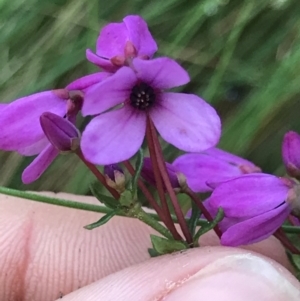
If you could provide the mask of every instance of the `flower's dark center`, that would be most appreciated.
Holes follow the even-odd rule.
[[[130,102],[133,107],[136,108],[140,110],[144,110],[148,109],[153,106],[154,102],[155,104],[156,97],[155,93],[152,87],[151,87],[147,84],[143,82],[141,82],[133,87],[133,88],[130,95]]]

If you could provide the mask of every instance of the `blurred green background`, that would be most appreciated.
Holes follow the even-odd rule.
[[[281,161],[281,143],[284,133],[291,129],[300,131],[300,94],[300,2],[296,0],[156,0],[149,1],[139,0],[86,0],[1,0],[0,5],[0,102],[9,102],[18,97],[43,90],[63,87],[72,80],[98,69],[85,59],[85,48],[95,49],[95,42],[101,27],[108,22],[119,22],[126,14],[141,14],[147,21],[151,31],[159,45],[158,56],[166,55],[177,59],[190,73],[192,80],[190,84],[184,87],[184,91],[199,94],[216,108],[223,120],[223,135],[219,146],[227,150],[246,157],[262,167],[264,171],[283,175],[284,171]],[[36,182],[27,186],[22,184],[20,174],[33,158],[24,158],[15,153],[0,152],[0,185],[21,189],[63,191],[85,194],[89,192],[89,185],[94,179],[83,164],[73,155],[60,156],[46,173]],[[166,151],[167,158],[174,158],[174,150],[169,147]]]

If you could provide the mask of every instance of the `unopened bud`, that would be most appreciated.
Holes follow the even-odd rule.
[[[77,150],[80,144],[80,133],[78,129],[69,121],[65,118],[59,116],[55,114],[48,112],[44,112],[40,117],[40,123],[45,135],[51,144],[62,153],[67,152],[73,152]]]
[[[300,179],[300,135],[295,132],[291,131],[287,133],[286,133],[283,140],[282,149],[282,153],[283,161],[285,165],[287,172],[290,176]]]
[[[182,186],[181,186],[179,181],[184,181],[183,178],[183,174],[177,172],[175,168],[171,164],[166,162],[166,166],[168,175],[172,186],[176,192],[180,191]],[[151,159],[149,158],[144,158],[143,166],[142,169],[141,174],[144,179],[150,184],[156,187],[156,183],[153,169]],[[165,185],[164,188],[166,190]]]
[[[125,176],[121,168],[116,164],[112,164],[108,165],[105,165],[104,168],[104,173],[106,180],[107,184],[111,187],[115,189],[119,192],[121,193],[125,191],[125,183],[126,181]]]

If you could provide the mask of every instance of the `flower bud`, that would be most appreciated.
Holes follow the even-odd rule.
[[[177,192],[179,192],[183,186],[186,186],[186,183],[185,178],[183,174],[178,172],[177,171],[172,165],[166,162],[166,166],[168,175],[172,186],[175,190]],[[149,158],[145,158],[144,161],[141,173],[142,177],[149,183],[152,185],[156,186],[156,183],[153,169],[151,159]],[[165,186],[164,189],[166,190]]]
[[[121,193],[125,191],[125,183],[126,181],[125,176],[122,169],[120,168],[118,164],[111,164],[109,165],[105,165],[104,168],[104,173],[106,180],[107,184],[111,187],[115,189],[119,192]]]
[[[283,161],[285,165],[287,172],[290,176],[300,179],[300,135],[295,132],[291,131],[287,133],[286,133],[283,140],[282,149],[282,153]]]
[[[79,146],[80,142],[80,133],[78,129],[69,121],[65,118],[63,118],[55,114],[48,112],[44,112],[40,117],[40,123],[43,130],[50,143],[57,149],[62,153],[67,152],[73,152],[77,150]]]

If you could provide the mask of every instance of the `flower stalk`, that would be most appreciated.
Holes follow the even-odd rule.
[[[192,236],[190,232],[182,211],[181,209],[173,188],[170,181],[164,160],[162,152],[158,139],[157,134],[151,119],[150,119],[148,115],[147,120],[147,129],[148,137],[147,142],[152,141],[150,156],[151,159],[151,151],[154,158],[152,162],[154,171],[158,167],[159,172],[163,182],[160,184],[163,190],[163,183],[164,184],[169,195],[176,215],[182,231],[185,237],[188,244],[192,245],[193,241]],[[158,186],[158,179],[155,180]],[[155,163],[155,159],[157,160]],[[150,145],[149,148],[150,151]]]

